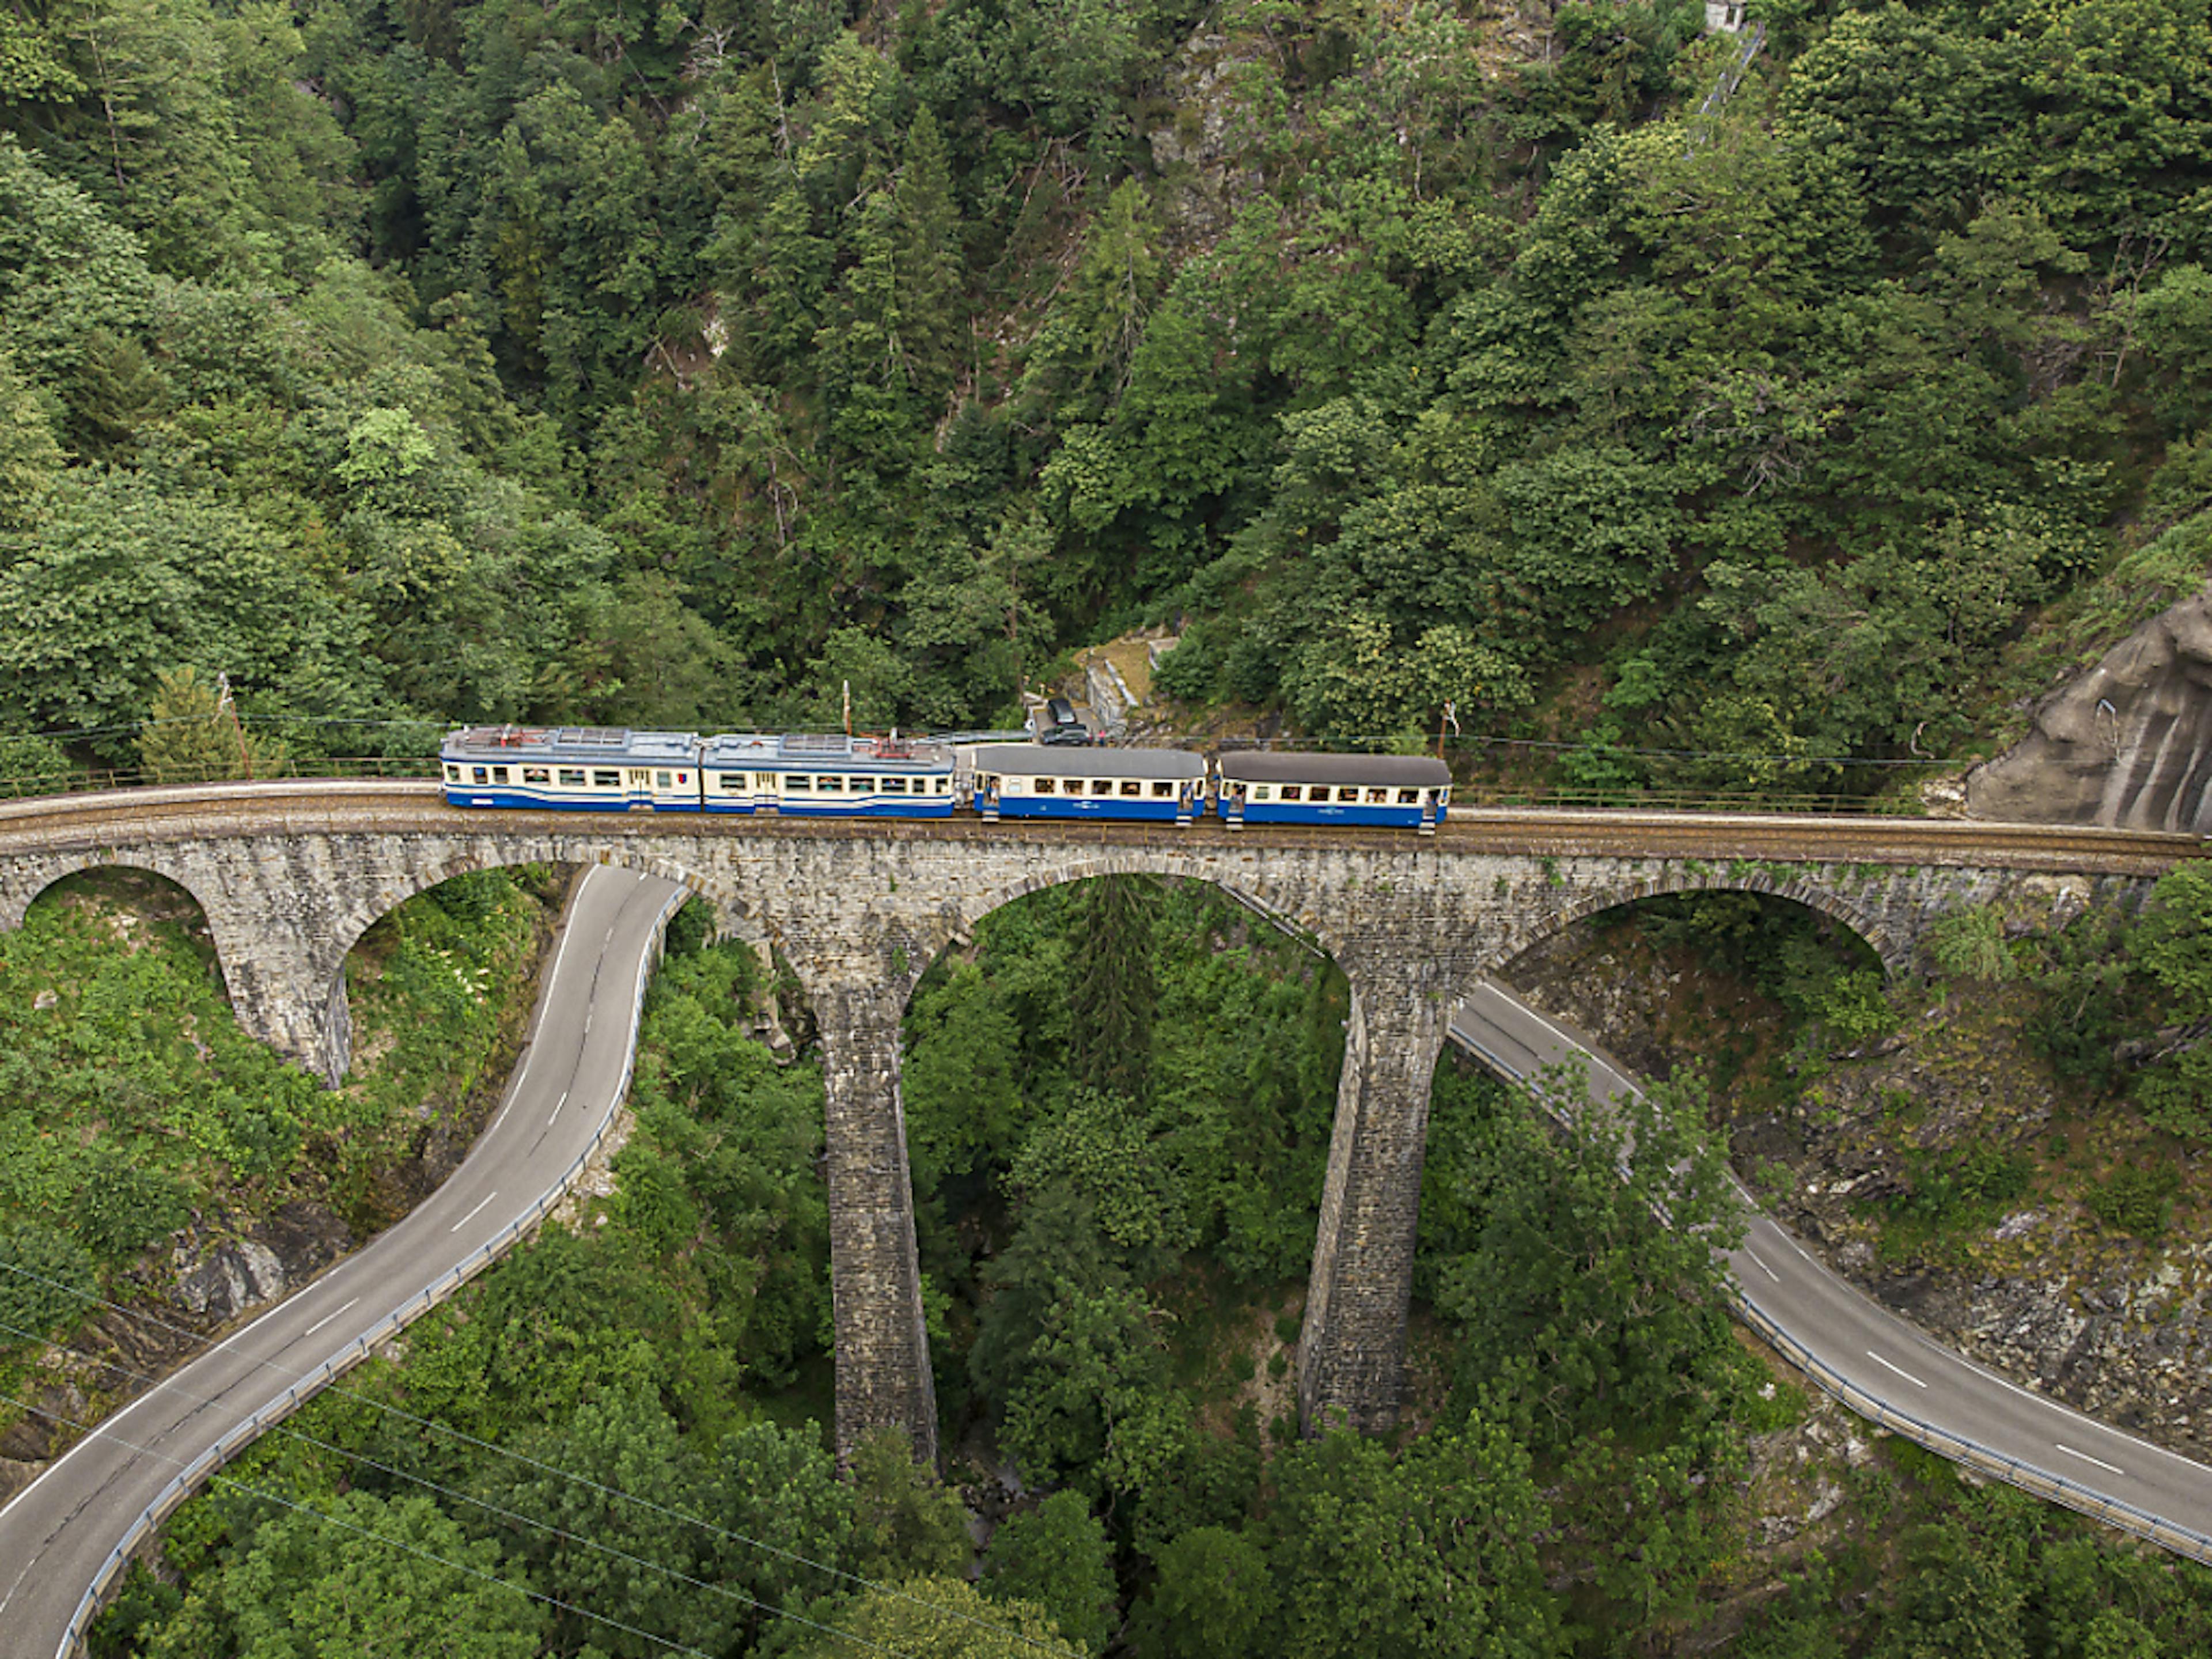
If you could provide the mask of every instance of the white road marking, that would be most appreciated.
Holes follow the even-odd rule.
[[[569,1094],[569,1091],[564,1091],[558,1100],[552,1114],[548,1120],[549,1127],[556,1121]]]
[[[357,1296],[331,1314],[326,1316],[307,1329],[304,1335],[313,1336],[334,1321],[360,1301],[361,1297]]]
[[[1756,1253],[1747,1247],[1744,1252],[1754,1264],[1773,1281],[1778,1283],[1780,1278]]]
[[[491,1203],[497,1195],[496,1191],[487,1194],[483,1200],[450,1229],[449,1232],[457,1233],[488,1206]]]
[[[2073,1449],[2061,1443],[2054,1443],[2057,1450],[2117,1475],[2124,1476],[2124,1471],[2114,1465]]]
[[[1924,1389],[1928,1386],[1924,1382],[1889,1361],[1873,1351],[1868,1349],[1866,1356],[1915,1386]]]

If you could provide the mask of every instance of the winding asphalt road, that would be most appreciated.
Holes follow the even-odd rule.
[[[1728,1257],[1749,1322],[1769,1335],[1819,1382],[1859,1411],[1875,1406],[1878,1419],[1953,1456],[1962,1443],[1981,1453],[1962,1460],[2201,1559],[2212,1559],[2212,1470],[2035,1394],[1934,1343],[1817,1261],[1789,1231],[1763,1214],[1737,1183],[1749,1218],[1746,1240]],[[1636,1091],[1636,1082],[1571,1027],[1540,1012],[1493,981],[1462,1003],[1450,1022],[1452,1037],[1506,1076],[1523,1078],[1547,1066],[1575,1062],[1585,1066],[1593,1103]],[[2198,1535],[2197,1540],[2167,1534],[2143,1520],[2151,1518]],[[2099,1499],[2129,1506],[2143,1518],[2103,1510]]]
[[[568,1185],[581,1157],[596,1144],[628,1086],[636,1034],[636,1014],[661,924],[684,893],[676,884],[626,871],[594,866],[580,878],[571,897],[521,1057],[499,1111],[460,1167],[427,1201],[365,1248],[235,1332],[98,1426],[0,1512],[0,1655],[10,1659],[67,1658],[72,1617],[112,1551],[179,1473],[246,1419],[282,1412],[301,1382],[431,1305],[426,1293],[457,1284],[456,1273]]]

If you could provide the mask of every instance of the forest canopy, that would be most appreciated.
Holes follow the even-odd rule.
[[[1474,733],[1577,738],[1559,775],[1583,785],[1863,784],[1832,758],[1956,754],[1982,729],[2008,643],[2120,558],[2154,551],[2153,604],[2201,575],[2212,275],[2212,21],[2190,0],[2069,0],[2056,6],[1754,4],[1765,44],[1732,99],[1707,98],[1741,49],[1681,1],[1599,0],[1501,17],[1451,7],[978,0],[857,9],[796,0],[525,5],[338,0],[48,0],[0,16],[0,726],[124,759],[164,671],[222,674],[299,755],[419,747],[422,720],[573,719],[715,727],[834,720],[957,726],[998,720],[1074,645],[1142,623],[1181,632],[1161,683],[1187,704],[1236,701],[1338,741],[1430,729],[1448,702]]]

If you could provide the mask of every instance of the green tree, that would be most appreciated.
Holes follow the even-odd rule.
[[[1200,1527],[1182,1533],[1156,1557],[1158,1577],[1151,1593],[1132,1611],[1132,1628],[1143,1652],[1165,1655],[1167,1659],[1241,1659],[1259,1650],[1275,1607],[1266,1553],[1253,1537],[1220,1527]]]
[[[281,740],[258,732],[246,732],[215,686],[200,678],[195,668],[188,665],[157,672],[151,712],[137,733],[139,765],[157,782],[197,782],[272,775],[282,769],[287,757]]]
[[[852,1638],[909,1659],[1083,1659],[1085,1650],[1061,1639],[1044,1610],[1029,1603],[988,1601],[965,1580],[942,1575],[913,1577],[866,1591],[834,1616],[836,1633],[811,1637],[795,1650],[801,1659],[842,1659],[854,1650]]]
[[[1052,1495],[1034,1510],[1012,1516],[993,1536],[982,1559],[986,1595],[995,1603],[1025,1602],[1042,1607],[1066,1641],[1094,1657],[1102,1653],[1115,1625],[1115,1588],[1111,1548],[1103,1528],[1079,1493],[1066,1490]]]
[[[1267,1558],[1275,1580],[1274,1650],[1295,1659],[1534,1659],[1565,1651],[1554,1607],[1545,1592],[1536,1541],[1551,1521],[1524,1451],[1504,1429],[1475,1414],[1460,1428],[1434,1431],[1399,1455],[1378,1443],[1341,1431],[1291,1449],[1274,1463],[1276,1497],[1269,1512]]]
[[[861,1576],[876,1580],[944,1577],[963,1571],[970,1558],[966,1512],[957,1492],[915,1463],[911,1447],[897,1431],[887,1431],[865,1438],[851,1454],[849,1474],[853,1492],[852,1560]]]
[[[362,1491],[324,1498],[314,1513],[288,1512],[264,1522],[244,1550],[193,1589],[179,1619],[163,1627],[149,1648],[149,1659],[202,1659],[216,1652],[244,1659],[416,1659],[430,1652],[456,1659],[534,1659],[544,1634],[539,1612],[488,1541],[473,1541],[426,1496],[407,1496],[388,1501]]]
[[[9,353],[0,349],[0,532],[32,529],[43,517],[46,500],[59,476],[65,458],[55,440],[45,409],[17,373]]]
[[[1079,888],[1075,927],[1077,947],[1071,966],[1069,1071],[1075,1080],[1104,1092],[1140,1101],[1146,1093],[1158,988],[1154,973],[1154,921],[1158,907],[1158,890],[1149,877],[1107,877],[1088,880]]]

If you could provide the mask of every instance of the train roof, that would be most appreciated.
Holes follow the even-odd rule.
[[[611,763],[630,762],[691,763],[699,741],[696,733],[581,726],[543,727],[508,726],[466,728],[448,732],[441,749],[442,758],[477,762],[556,761]]]
[[[973,751],[975,769],[1002,775],[1128,779],[1196,780],[1204,776],[1206,764],[1200,755],[1180,750],[1136,748],[1102,748],[1079,745],[1052,746],[1034,744],[979,744]]]
[[[708,739],[702,757],[703,765],[781,769],[846,769],[863,765],[872,771],[894,772],[950,770],[951,749],[939,739],[919,738],[801,733],[776,735],[752,733],[720,735]]]
[[[1219,776],[1234,781],[1313,783],[1332,785],[1388,785],[1403,787],[1444,787],[1452,782],[1449,768],[1442,760],[1425,756],[1346,755],[1322,753],[1244,751],[1222,754],[1219,762]]]

